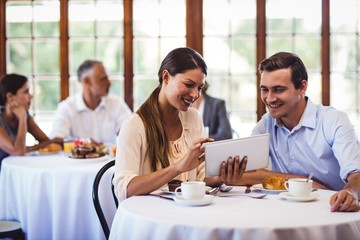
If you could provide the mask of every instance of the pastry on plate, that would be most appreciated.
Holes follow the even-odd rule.
[[[62,149],[61,145],[60,145],[56,143],[51,143],[49,144],[45,147],[44,148],[40,148],[39,151],[41,153],[49,153],[58,152],[62,150]]]
[[[286,180],[285,178],[279,176],[273,175],[275,176],[270,176],[265,178],[262,183],[263,188],[269,190],[286,190],[284,184]]]

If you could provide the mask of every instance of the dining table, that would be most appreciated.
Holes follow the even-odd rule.
[[[254,189],[249,194],[245,193],[246,188],[238,186],[233,188],[229,193],[218,193],[208,201],[204,200],[202,205],[183,204],[183,200],[174,201],[175,196],[169,193],[164,197],[164,192],[155,192],[150,195],[136,196],[128,198],[120,202],[113,221],[109,239],[130,239],[183,240],[216,240],[220,239],[229,240],[266,240],[333,240],[337,239],[351,240],[360,239],[360,212],[334,212],[330,211],[329,199],[336,192],[328,190],[315,190],[309,197],[299,198],[292,198],[286,191],[276,192],[270,192],[260,188]],[[265,197],[259,196],[264,193]]]
[[[11,156],[3,159],[0,174],[0,219],[15,220],[20,222],[28,240],[76,240],[106,239],[95,210],[92,199],[92,188],[94,179],[99,169],[111,159],[109,156],[91,159],[74,159],[63,153],[63,151],[55,154],[32,154],[25,156]],[[99,190],[100,202],[109,225],[111,225],[116,209],[112,196],[110,184],[113,171],[109,170],[105,173],[100,184]]]

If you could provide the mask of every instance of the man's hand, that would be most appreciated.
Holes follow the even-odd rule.
[[[360,210],[360,207],[359,200],[354,194],[347,190],[342,190],[334,194],[330,199],[330,201],[331,211],[336,212],[334,211],[343,212],[355,212]]]
[[[247,162],[248,160],[247,156],[244,157],[240,163],[239,155],[234,157],[235,158],[229,157],[227,162],[223,162],[221,165],[220,176],[220,182],[229,185],[235,185],[242,177],[245,171]]]

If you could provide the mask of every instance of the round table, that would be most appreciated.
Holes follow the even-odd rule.
[[[319,240],[344,239],[360,239],[360,212],[344,213],[330,211],[329,200],[334,191],[318,190],[319,198],[313,201],[305,202],[296,202],[287,200],[276,194],[270,194],[263,199],[254,199],[244,196],[245,188],[237,187],[231,191],[232,195],[237,192],[243,196],[226,197],[215,197],[213,203],[207,206],[195,207],[182,206],[173,201],[153,196],[138,196],[129,198],[121,202],[115,216],[110,235],[110,239],[184,239],[188,240],[215,239],[244,239],[248,240],[255,239],[288,240],[313,239]]]
[[[0,219],[15,219],[21,222],[24,231],[26,235],[27,239],[45,240],[56,239],[62,240],[67,239],[71,240],[76,239],[105,239],[105,237],[92,202],[92,187],[95,176],[100,168],[110,159],[108,158],[101,161],[95,159],[89,161],[72,159],[61,153],[54,155],[46,155],[9,157],[3,160],[0,175]],[[110,227],[116,208],[111,193],[110,182],[113,171],[108,171],[105,175],[99,190],[101,202]]]

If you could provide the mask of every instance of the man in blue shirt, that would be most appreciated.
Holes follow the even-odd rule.
[[[353,126],[346,114],[331,107],[321,105],[315,105],[305,95],[308,84],[308,77],[306,69],[300,58],[291,53],[280,52],[260,62],[259,70],[261,77],[260,87],[262,100],[269,110],[262,118],[255,127],[252,134],[255,135],[265,133],[271,133],[270,155],[272,171],[263,169],[251,172],[245,174],[242,180],[246,184],[260,183],[266,177],[274,175],[282,176],[287,179],[297,177],[307,177],[310,172],[314,173],[314,188],[324,188],[339,191],[330,198],[331,211],[359,211],[360,183],[360,145]]]

